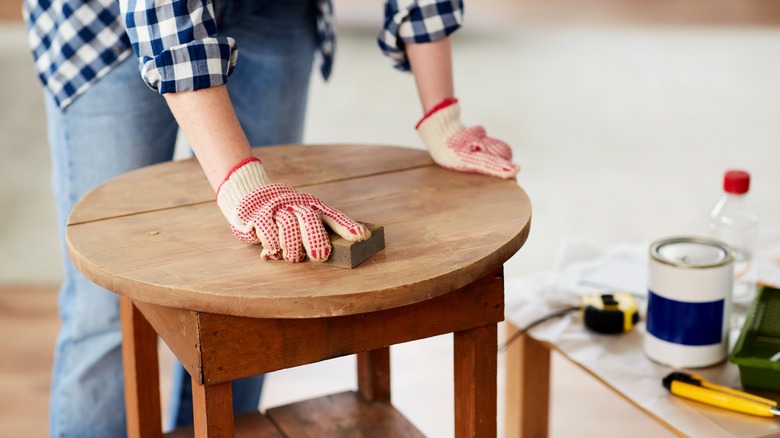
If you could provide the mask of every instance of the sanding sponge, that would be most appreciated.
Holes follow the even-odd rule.
[[[324,263],[346,268],[354,268],[385,247],[384,230],[382,226],[367,223],[363,223],[368,229],[372,231],[372,235],[366,240],[358,242],[352,242],[345,239],[332,232],[329,235],[332,247],[332,251],[329,258]]]

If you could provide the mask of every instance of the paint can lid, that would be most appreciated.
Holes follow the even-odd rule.
[[[678,237],[660,240],[655,242],[651,245],[651,254],[653,258],[663,263],[679,267],[696,268],[706,268],[720,266],[729,263],[733,260],[733,255],[731,249],[726,245],[716,240],[696,237]]]

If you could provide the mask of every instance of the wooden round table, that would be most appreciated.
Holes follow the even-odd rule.
[[[516,182],[444,170],[433,163],[425,151],[389,146],[334,145],[309,146],[289,145],[255,149],[272,179],[316,196],[355,219],[384,226],[386,248],[352,270],[311,262],[295,264],[260,259],[260,247],[235,240],[214,199],[214,194],[195,160],[178,161],[140,169],[113,179],[91,191],[77,204],[68,221],[67,240],[71,259],[83,274],[121,297],[129,436],[161,436],[159,391],[148,388],[158,387],[156,337],[161,336],[192,376],[197,436],[233,436],[247,424],[292,436],[338,435],[346,423],[354,436],[397,436],[418,433],[390,404],[389,345],[454,332],[456,428],[457,436],[491,436],[496,434],[496,324],[503,319],[503,263],[519,250],[528,235],[531,213],[528,197]],[[231,409],[231,380],[340,356],[358,353],[358,392],[334,396],[326,403],[301,403],[268,410],[274,424],[258,413],[234,420]],[[307,411],[335,405],[334,412],[318,413],[317,422],[305,421]]]

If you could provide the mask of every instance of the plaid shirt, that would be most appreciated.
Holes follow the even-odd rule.
[[[63,109],[115,66],[133,53],[139,58],[142,77],[151,88],[161,93],[189,91],[225,84],[237,61],[237,43],[231,38],[217,35],[217,15],[211,0],[24,0],[23,13],[28,26],[28,42],[33,53],[39,78]],[[397,68],[404,70],[409,68],[403,52],[403,43],[434,41],[445,37],[458,28],[462,20],[461,0],[387,0],[385,27],[379,37],[381,49],[395,60]],[[335,38],[331,0],[315,0],[318,6],[317,23],[318,58],[322,75],[327,79],[330,74],[335,46]],[[224,1],[217,4],[229,6],[231,2]]]
[[[463,0],[392,0],[385,3],[385,19],[383,28],[378,37],[378,43],[382,51],[392,59],[396,68],[403,71],[409,71],[410,67],[404,48],[405,43],[422,43],[435,41],[443,39],[453,33],[462,25],[463,17]]]

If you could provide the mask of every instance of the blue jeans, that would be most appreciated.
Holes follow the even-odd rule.
[[[47,119],[53,168],[52,179],[65,264],[65,278],[58,297],[61,326],[56,345],[52,380],[50,414],[50,435],[54,437],[103,438],[122,437],[126,434],[120,324],[117,295],[99,287],[81,275],[68,260],[64,239],[66,219],[76,202],[89,190],[113,176],[144,166],[172,159],[178,127],[163,98],[146,87],[140,76],[136,59],[131,57],[113,70],[63,111],[56,107],[50,95],[46,95]],[[303,124],[316,37],[315,15],[312,0],[244,0],[221,25],[221,33],[235,38],[239,47],[238,64],[228,83],[228,89],[240,121],[252,146],[301,142]],[[173,378],[174,391],[168,425],[178,427],[192,422],[190,377],[178,363]],[[239,413],[258,409],[263,375],[233,382],[234,410]]]

